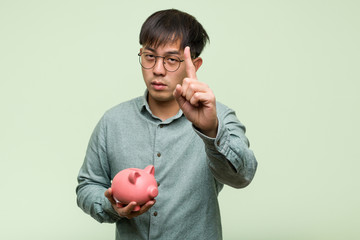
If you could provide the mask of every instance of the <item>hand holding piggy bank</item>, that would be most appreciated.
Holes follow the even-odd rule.
[[[157,183],[154,176],[155,170],[153,165],[148,165],[145,169],[131,168],[125,169],[116,174],[112,182],[112,187],[113,197],[117,204],[127,204],[134,201],[138,204],[134,209],[134,211],[140,211],[140,206],[153,199],[158,195]]]

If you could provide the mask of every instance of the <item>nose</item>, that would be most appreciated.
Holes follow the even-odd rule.
[[[166,74],[166,70],[163,63],[163,58],[157,58],[155,65],[153,68],[153,73],[156,75],[164,75]]]

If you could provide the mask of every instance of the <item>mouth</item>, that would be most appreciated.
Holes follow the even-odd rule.
[[[155,90],[162,90],[166,88],[167,86],[167,85],[159,81],[153,81],[152,80],[151,85]]]

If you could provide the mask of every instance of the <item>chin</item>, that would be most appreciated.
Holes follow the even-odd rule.
[[[167,93],[163,93],[155,91],[156,92],[150,92],[149,90],[149,97],[153,99],[154,101],[161,102],[167,102],[172,101],[174,100],[174,96],[171,94]]]

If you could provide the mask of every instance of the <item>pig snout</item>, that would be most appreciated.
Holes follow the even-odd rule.
[[[158,195],[158,191],[157,187],[153,186],[149,186],[147,191],[149,196],[152,200],[154,198]]]

